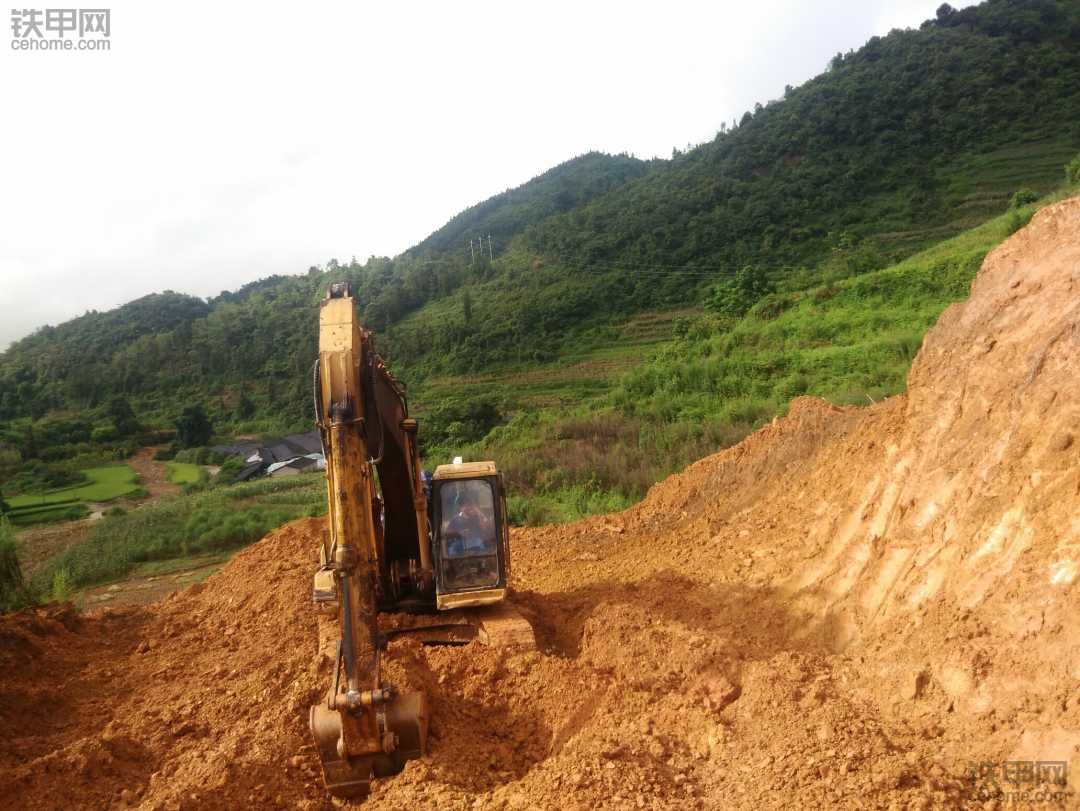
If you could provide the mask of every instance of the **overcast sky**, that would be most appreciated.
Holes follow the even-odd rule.
[[[111,7],[110,52],[12,51],[10,11],[4,6],[0,73],[3,96],[0,118],[0,348],[38,327],[168,288],[205,297],[273,273],[298,273],[330,259],[398,254],[468,206],[588,150],[668,157],[673,148],[711,139],[721,124],[821,72],[832,55],[896,27],[914,27],[933,14],[940,0],[757,0],[753,2],[492,2],[210,3],[104,2]]]

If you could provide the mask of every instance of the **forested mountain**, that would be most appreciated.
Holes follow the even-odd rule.
[[[381,333],[381,345],[406,380],[554,359],[585,331],[639,310],[705,303],[739,271],[761,281],[760,289],[811,287],[818,279],[873,271],[1001,211],[1021,184],[1044,192],[1059,183],[1062,165],[1080,150],[1080,3],[1075,0],[992,0],[958,12],[945,5],[918,30],[894,31],[833,59],[827,72],[746,114],[707,143],[666,160],[640,161],[628,156],[583,155],[463,212],[401,256],[345,265],[332,261],[303,275],[265,279],[206,301],[169,292],[144,298],[107,313],[92,313],[24,338],[0,356],[0,442],[32,454],[51,433],[67,442],[109,434],[108,404],[119,395],[129,400],[143,424],[166,426],[187,403],[206,403],[220,431],[274,429],[307,424],[310,365],[315,353],[315,305],[329,281],[348,277],[357,288],[367,323]],[[469,238],[494,236],[494,261],[469,257]]]
[[[998,150],[1060,138],[1074,151],[1080,139],[1080,3],[1049,0],[997,0],[957,12],[944,4],[923,28],[874,37],[859,50],[836,55],[826,73],[743,116],[736,128],[722,131],[714,141],[673,159],[666,168],[566,214],[539,221],[527,230],[530,250],[583,266],[738,267],[751,262],[774,267],[818,263],[836,247],[841,234],[854,245],[869,240],[874,249],[887,254],[906,251],[973,225],[1000,209],[1000,169],[984,159]]]
[[[614,156],[593,152],[567,161],[515,189],[508,190],[463,211],[406,253],[411,257],[427,257],[459,252],[470,239],[491,236],[501,248],[528,226],[551,216],[570,211],[631,180],[645,175],[651,166],[662,165],[659,161],[642,161],[626,155]]]

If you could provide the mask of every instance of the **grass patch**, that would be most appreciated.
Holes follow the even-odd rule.
[[[205,479],[205,472],[199,465],[190,463],[170,461],[165,463],[167,470],[167,480],[177,485],[192,484],[196,484]]]
[[[134,568],[130,574],[134,578],[160,577],[196,568],[200,568],[223,564],[229,559],[232,550],[228,551],[151,561],[140,564]]]
[[[507,508],[510,521],[515,525],[535,526],[571,522],[593,514],[617,512],[626,509],[635,501],[617,491],[606,491],[598,488],[581,485],[574,485],[555,490],[535,494],[531,496],[515,495],[508,496]]]

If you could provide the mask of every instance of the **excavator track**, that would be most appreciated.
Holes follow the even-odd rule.
[[[478,638],[481,643],[493,647],[520,650],[535,650],[536,642],[533,628],[527,619],[523,616],[510,603],[505,602],[472,610],[474,622],[478,624]]]
[[[385,633],[388,638],[407,636],[429,645],[450,644],[467,644],[475,639],[485,646],[524,651],[537,649],[532,625],[511,603],[504,602],[494,605],[443,612],[439,614],[399,614],[388,617],[388,626]]]

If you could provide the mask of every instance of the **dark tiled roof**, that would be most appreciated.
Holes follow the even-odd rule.
[[[284,441],[303,448],[305,454],[310,453],[322,453],[322,446],[320,436],[317,430],[305,433],[289,435],[284,438]]]
[[[316,430],[306,433],[289,435],[278,439],[271,440],[264,444],[248,443],[214,446],[210,449],[220,453],[242,456],[245,460],[258,451],[261,456],[264,465],[287,460],[312,453],[322,453],[321,438]]]
[[[211,446],[209,450],[229,455],[240,455],[246,458],[260,448],[259,443],[240,443],[233,445],[221,445]]]

